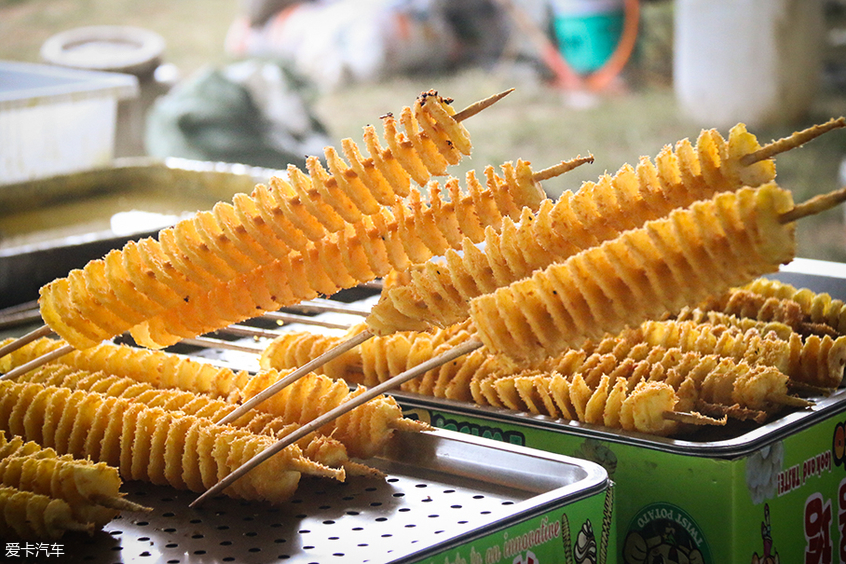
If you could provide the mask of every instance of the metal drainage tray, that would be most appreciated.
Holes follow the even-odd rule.
[[[83,534],[66,535],[62,540],[66,561],[106,564],[127,562],[176,563],[206,562],[379,563],[413,562],[609,489],[608,475],[598,464],[442,430],[417,433],[398,432],[384,456],[366,461],[387,474],[386,479],[351,477],[344,483],[304,477],[294,498],[279,505],[237,501],[219,495],[195,510],[187,507],[199,494],[136,482],[126,482],[123,487],[128,499],[154,508],[149,514],[124,513],[91,538]]]

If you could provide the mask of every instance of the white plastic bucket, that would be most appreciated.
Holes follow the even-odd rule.
[[[753,126],[788,124],[801,118],[809,109],[821,79],[824,32],[822,0],[675,0],[674,86],[679,105],[686,115],[706,127],[728,127],[740,122]]]

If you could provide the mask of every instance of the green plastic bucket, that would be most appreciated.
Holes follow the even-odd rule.
[[[624,19],[623,0],[552,0],[553,29],[561,54],[574,71],[581,74],[588,74],[602,67],[614,52],[622,34]]]

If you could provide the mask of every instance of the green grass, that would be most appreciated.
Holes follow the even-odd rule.
[[[594,154],[596,161],[544,185],[553,196],[606,172],[613,173],[625,162],[635,164],[641,155],[654,156],[664,145],[685,137],[695,139],[701,129],[679,112],[671,87],[664,82],[639,80],[631,73],[629,86],[595,97],[587,107],[575,107],[569,94],[542,84],[519,67],[504,65],[494,69],[471,69],[451,74],[394,78],[379,84],[358,85],[319,97],[314,108],[335,141],[347,136],[360,141],[362,127],[389,111],[398,111],[421,91],[433,88],[455,99],[457,108],[506,88],[516,87],[516,91],[495,106],[466,122],[474,140],[474,156],[456,169],[456,173],[523,158],[539,169],[580,154]],[[205,64],[222,65],[230,60],[224,50],[224,38],[238,8],[237,0],[192,0],[133,2],[126,0],[0,0],[0,59],[38,61],[40,44],[58,31],[84,25],[113,24],[141,26],[161,34],[167,42],[166,61],[175,64],[185,77]],[[778,182],[794,191],[797,202],[838,187],[838,168],[846,153],[846,131],[837,131],[778,158]],[[836,209],[800,223],[799,256],[846,262],[846,233],[843,226],[843,209]],[[754,132],[762,142],[784,136],[793,130],[846,113],[846,98],[839,92],[823,90],[804,122]],[[634,61],[635,70],[655,68],[655,61]]]
[[[142,27],[163,35],[167,43],[166,60],[176,63],[186,74],[208,63],[219,63],[227,60],[223,42],[228,28],[237,11],[237,0],[187,0],[136,2],[126,0],[0,0],[0,59],[38,62],[40,47],[49,37],[61,31],[87,25],[126,25]]]

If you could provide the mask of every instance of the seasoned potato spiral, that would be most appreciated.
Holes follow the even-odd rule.
[[[109,397],[102,394],[32,384],[3,381],[0,385],[0,429],[26,438],[62,453],[103,462],[118,467],[122,477],[194,491],[202,491],[274,443],[273,438],[228,426],[217,425],[206,419],[148,407],[122,398]],[[287,499],[295,492],[301,473],[343,479],[345,471],[326,467],[306,458],[298,446],[292,444],[225,492],[233,497],[278,502]]]
[[[509,216],[519,217],[520,210],[537,206],[541,200],[538,186],[533,179],[528,163],[520,161],[516,166],[503,165],[504,177],[490,172],[486,187],[482,187],[472,174],[468,175],[469,195],[460,196],[456,181],[448,184],[452,193],[449,202],[443,199],[439,190],[433,190],[429,205],[416,197],[373,215],[329,237],[313,242],[305,250],[281,257],[237,276],[194,299],[183,301],[150,317],[130,330],[137,342],[151,348],[158,348],[272,310],[320,295],[328,295],[387,274],[391,269],[404,269],[410,264],[420,262],[442,253],[467,235],[484,234],[482,226],[499,225]]]
[[[471,300],[470,311],[477,333],[487,347],[521,358],[536,358],[578,346],[587,338],[597,338],[608,332],[620,331],[627,325],[678,311],[685,306],[777,269],[779,264],[792,261],[795,246],[794,224],[780,224],[779,215],[793,208],[791,194],[771,183],[756,189],[750,188],[718,194],[714,199],[697,202],[688,208],[675,210],[666,218],[649,222],[642,228],[627,231],[618,237],[537,272],[531,277]]]
[[[121,510],[144,511],[149,509],[124,499],[120,491],[122,483],[117,469],[102,462],[97,463],[86,459],[76,459],[67,455],[61,456],[53,449],[43,447],[33,441],[26,441],[18,435],[7,440],[4,432],[0,431],[0,485],[64,500],[70,508],[73,518],[80,523],[88,523],[95,529],[100,529],[115,517]]]
[[[433,92],[422,93],[413,107],[403,111],[401,120],[405,133],[398,132],[393,116],[384,117],[389,146],[381,149],[371,126],[364,131],[370,157],[364,159],[351,141],[343,143],[351,165],[344,163],[333,149],[327,149],[328,172],[315,157],[308,160],[309,175],[290,165],[287,180],[275,178],[267,185],[258,185],[251,195],[237,195],[230,204],[221,202],[210,211],[204,211],[160,232],[159,238],[130,243],[89,264],[78,273],[43,286],[40,301],[43,320],[73,346],[82,349],[127,330],[150,317],[186,301],[196,300],[212,289],[269,262],[295,251],[305,251],[308,245],[399,202],[410,193],[410,178],[424,185],[433,174],[444,175],[446,165],[454,163],[470,151],[470,140],[464,127],[453,119],[454,112],[447,100]]]
[[[775,167],[771,160],[743,166],[740,158],[760,148],[758,142],[741,124],[732,129],[727,142],[714,130],[702,131],[695,148],[686,140],[680,141],[673,150],[667,145],[653,162],[644,157],[635,168],[625,164],[614,176],[603,175],[597,183],[587,182],[576,192],[566,192],[555,202],[545,200],[535,214],[525,208],[518,223],[506,217],[500,230],[486,230],[484,253],[475,246],[478,241],[464,240],[459,250],[449,249],[443,262],[429,262],[411,266],[408,283],[388,288],[368,319],[372,330],[383,333],[399,330],[420,330],[429,324],[445,327],[468,317],[471,299],[531,275],[535,270],[565,259],[583,250],[615,237],[625,230],[642,226],[645,222],[662,217],[675,208],[747,185],[757,186],[774,179]]]
[[[94,523],[84,523],[75,519],[70,506],[66,501],[46,495],[18,489],[10,486],[0,486],[0,535],[8,539],[15,538],[33,540],[58,540],[68,531],[80,531],[94,533]]]
[[[220,419],[235,409],[237,402],[244,401],[284,375],[286,371],[268,370],[256,375],[217,367],[171,353],[109,343],[104,343],[82,351],[74,351],[58,359],[56,363],[22,376],[23,380],[33,379],[46,385],[91,387],[92,391],[112,396],[127,395],[137,401],[144,398],[152,402],[152,406],[179,409],[191,415]],[[336,382],[325,376],[313,374],[294,385],[288,391],[260,404],[249,417],[245,416],[234,422],[258,426],[277,433],[283,426],[304,424],[314,417],[364,390],[351,391],[343,380]],[[366,458],[379,454],[396,429],[419,430],[426,426],[403,417],[401,409],[392,398],[380,396],[346,414],[323,429],[325,434],[342,443],[352,457]],[[0,361],[0,368],[11,369],[61,345],[58,341],[42,338],[26,345]],[[158,393],[164,389],[178,389],[189,393]]]

